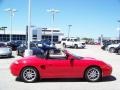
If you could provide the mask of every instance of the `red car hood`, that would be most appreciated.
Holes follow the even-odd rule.
[[[103,61],[98,59],[97,59],[89,57],[83,57],[83,59],[81,60],[83,60],[87,63],[91,63],[94,64],[92,63],[96,64],[104,65],[108,64]]]

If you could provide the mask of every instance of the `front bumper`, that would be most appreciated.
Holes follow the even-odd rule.
[[[0,53],[0,57],[10,57],[12,54],[12,52],[8,52],[10,53]]]
[[[79,48],[85,48],[87,46],[85,45],[78,45]]]
[[[112,68],[109,64],[109,66],[106,66],[102,68],[102,77],[110,76],[112,72]]]

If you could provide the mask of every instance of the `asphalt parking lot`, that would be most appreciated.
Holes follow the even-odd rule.
[[[112,76],[105,78],[100,82],[96,82],[92,83],[93,82],[88,82],[82,79],[60,79],[44,80],[34,83],[25,83],[20,81],[15,78],[17,77],[12,76],[9,70],[9,67],[12,62],[17,59],[22,57],[20,57],[15,55],[15,52],[13,52],[13,56],[14,57],[5,59],[5,58],[0,59],[0,90],[33,90],[120,90],[120,55],[115,55],[117,54],[107,52],[100,49],[100,46],[94,46],[90,45],[92,46],[87,46],[86,49],[67,49],[70,51],[78,55],[83,56],[91,57],[99,59],[104,61],[112,65],[113,69]]]

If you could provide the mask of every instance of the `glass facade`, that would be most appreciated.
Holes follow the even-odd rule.
[[[51,41],[51,36],[49,35],[42,35],[42,39],[46,39]],[[58,42],[58,36],[53,36],[53,42]]]
[[[0,34],[0,42],[5,42],[10,41],[10,35],[8,34]],[[12,35],[12,40],[26,40],[26,35],[23,35],[16,34]],[[42,35],[42,39],[47,39],[51,41],[51,35]],[[58,36],[53,36],[53,40],[54,42],[58,42]],[[33,35],[33,40],[37,40],[37,35]]]
[[[5,42],[10,41],[10,34],[0,34],[0,40],[1,42]],[[26,35],[24,35],[14,34],[16,35],[12,35],[12,40],[26,40]]]

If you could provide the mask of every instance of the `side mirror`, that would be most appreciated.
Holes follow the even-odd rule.
[[[73,66],[74,64],[74,59],[72,57],[70,60],[70,65]]]

